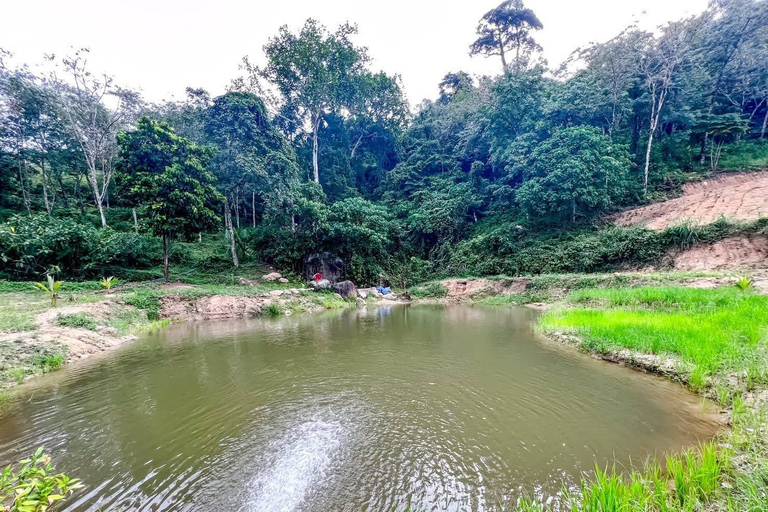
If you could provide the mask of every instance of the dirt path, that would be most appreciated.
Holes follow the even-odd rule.
[[[683,195],[678,198],[627,211],[617,216],[615,221],[618,226],[642,225],[659,231],[671,226],[685,222],[701,225],[709,224],[716,221],[722,216],[730,220],[751,221],[768,216],[768,171],[752,173],[727,175],[709,180],[685,185]]]

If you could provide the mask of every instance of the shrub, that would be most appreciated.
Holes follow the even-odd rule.
[[[78,479],[73,479],[62,473],[56,474],[51,464],[51,458],[43,452],[43,448],[39,448],[32,456],[19,462],[19,467],[15,470],[9,465],[0,475],[0,504],[4,510],[20,512],[51,512],[71,494],[82,486]]]

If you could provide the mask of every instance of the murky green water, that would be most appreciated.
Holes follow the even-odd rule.
[[[595,465],[617,457],[621,462],[638,461],[658,451],[677,450],[713,434],[716,427],[699,400],[672,383],[598,361],[562,348],[531,333],[535,312],[523,309],[399,307],[315,316],[305,315],[279,319],[177,325],[97,360],[84,362],[28,385],[12,413],[0,420],[0,462],[7,463],[44,444],[62,470],[83,479],[88,488],[78,493],[65,510],[337,511],[390,510],[408,503],[425,510],[490,510],[516,499],[520,490],[549,496]]]

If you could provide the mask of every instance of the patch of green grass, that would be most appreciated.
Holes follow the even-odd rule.
[[[424,283],[409,289],[409,292],[411,296],[417,299],[434,298],[444,298],[447,294],[447,289],[438,281],[434,281],[432,282]]]
[[[75,313],[71,314],[59,314],[56,321],[60,326],[76,328],[83,328],[91,330],[95,330],[97,326],[95,319],[90,315],[86,313]]]
[[[20,332],[33,330],[35,326],[35,314],[42,308],[31,306],[25,302],[23,304],[15,299],[0,299],[0,332]]]
[[[31,357],[30,361],[33,367],[38,371],[42,373],[46,373],[60,369],[66,359],[65,355],[57,353],[38,353]]]
[[[731,456],[730,450],[720,449],[713,441],[676,455],[666,456],[665,470],[657,460],[649,461],[642,469],[620,470],[615,465],[605,469],[596,466],[594,472],[583,478],[577,488],[564,491],[564,501],[571,512],[690,512],[703,510],[706,506],[724,495],[724,489],[731,485],[729,472]],[[562,505],[546,505],[536,500],[522,499],[514,509],[518,512],[541,512],[559,510]],[[743,509],[756,511],[761,509]]]
[[[137,288],[134,292],[123,299],[126,303],[142,310],[146,311],[147,318],[151,321],[159,320],[160,310],[160,299],[162,292],[156,289],[144,288]]]
[[[279,307],[275,304],[270,304],[259,312],[263,316],[276,317],[281,315],[282,313]]]
[[[696,387],[703,385],[707,377],[715,373],[734,372],[753,380],[752,384],[768,382],[768,361],[764,344],[768,325],[768,297],[749,293],[742,293],[733,288],[708,290],[687,288],[628,288],[576,291],[570,295],[567,302],[576,308],[554,310],[542,316],[541,327],[545,332],[565,331],[574,333],[582,339],[584,349],[598,353],[607,353],[614,349],[625,348],[644,353],[676,356],[692,366],[692,384]]]
[[[17,383],[21,383],[25,380],[26,376],[32,373],[29,369],[21,367],[15,367],[7,370],[7,374]]]

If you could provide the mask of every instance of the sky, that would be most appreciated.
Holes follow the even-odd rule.
[[[436,98],[439,80],[448,72],[462,70],[475,74],[498,74],[502,68],[498,58],[469,57],[468,48],[474,38],[478,20],[501,0],[387,0],[381,3],[363,0],[132,0],[124,3],[111,0],[1,0],[0,5],[2,20],[0,48],[14,53],[14,63],[41,63],[44,54],[66,55],[73,48],[90,47],[89,64],[93,70],[113,75],[119,84],[141,90],[147,100],[183,99],[186,86],[203,87],[214,95],[223,93],[229,82],[239,74],[238,65],[245,54],[257,65],[263,62],[262,46],[284,23],[296,31],[309,16],[334,29],[346,20],[357,24],[360,32],[355,43],[369,47],[373,70],[401,75],[408,101],[415,105],[425,98]],[[635,20],[647,29],[706,9],[706,0],[526,0],[526,6],[533,9],[545,26],[536,36],[551,67],[559,64],[577,47],[610,39]]]

